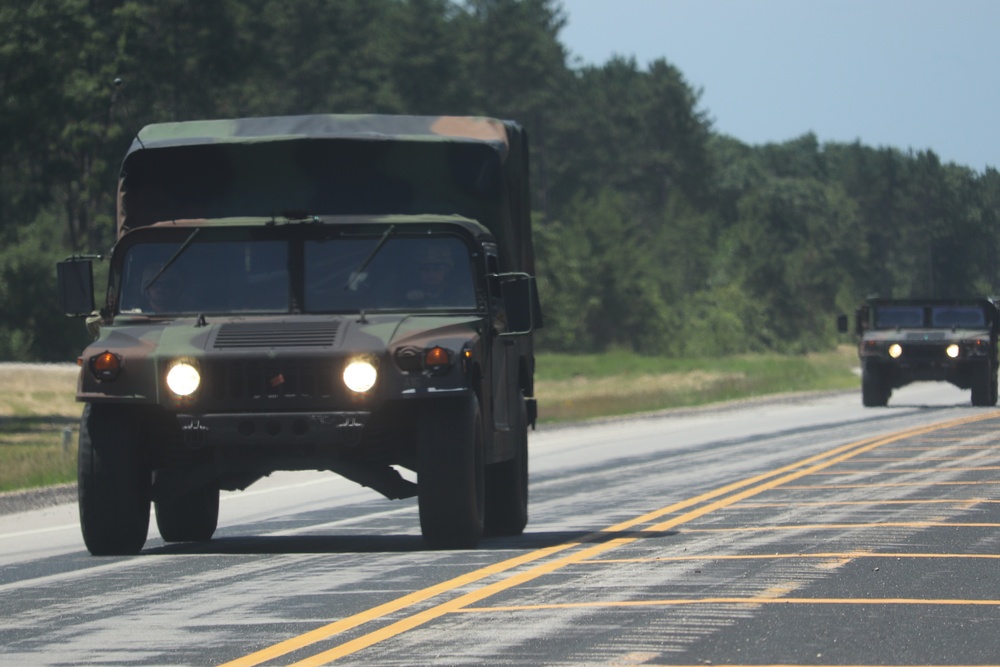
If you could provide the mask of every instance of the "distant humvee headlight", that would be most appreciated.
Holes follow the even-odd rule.
[[[898,343],[894,343],[889,346],[888,350],[888,354],[893,358],[899,358],[902,354],[902,347]]]
[[[377,379],[377,371],[374,365],[370,362],[366,360],[356,360],[347,365],[343,373],[343,381],[350,390],[359,393],[364,393],[371,389],[374,385]]]
[[[960,348],[958,344],[950,344],[946,349],[946,353],[948,357],[954,359],[958,357],[960,353]]]
[[[180,397],[187,397],[194,393],[200,385],[201,380],[199,371],[191,364],[184,362],[179,362],[170,368],[166,377],[166,383],[169,389],[175,394]]]

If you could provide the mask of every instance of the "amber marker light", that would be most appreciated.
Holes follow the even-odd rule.
[[[119,357],[110,351],[106,351],[91,358],[89,364],[90,369],[95,378],[100,381],[113,381],[118,377],[121,371],[121,363]]]
[[[447,366],[451,364],[451,355],[449,351],[439,346],[436,346],[427,350],[424,357],[424,363],[427,368],[438,368],[443,366]]]

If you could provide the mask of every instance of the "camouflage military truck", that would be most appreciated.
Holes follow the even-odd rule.
[[[79,445],[79,507],[84,542],[93,554],[136,554],[146,542],[151,502],[160,534],[168,542],[209,540],[216,530],[220,490],[240,490],[277,470],[329,470],[395,499],[418,496],[421,533],[432,547],[473,548],[484,534],[516,535],[524,531],[528,508],[527,428],[535,423],[533,329],[541,326],[529,215],[526,135],[516,123],[483,118],[318,115],[156,124],[142,129],[123,160],[118,188],[117,241],[110,254],[108,291],[96,317],[100,335],[82,354],[77,399],[84,403]],[[79,317],[94,312],[93,258],[70,258],[57,266],[63,312]]]
[[[893,390],[917,381],[945,381],[963,389],[971,389],[971,403],[976,406],[991,406],[997,404],[997,335],[1000,318],[996,305],[990,300],[905,300],[871,299],[856,312],[855,332],[860,338],[859,347],[862,375],[862,402],[866,407],[886,406]],[[841,332],[848,332],[848,316],[841,316],[837,324]]]

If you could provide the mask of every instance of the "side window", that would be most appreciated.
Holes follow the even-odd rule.
[[[439,308],[474,308],[477,304],[469,249],[459,238],[439,236],[424,238],[413,238],[400,240],[408,249],[401,276],[402,298],[407,307],[432,309]]]

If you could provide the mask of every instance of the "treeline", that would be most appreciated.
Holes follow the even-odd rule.
[[[1000,178],[992,168],[984,173],[940,161],[933,152],[821,142],[810,134],[779,144],[752,147],[715,132],[697,92],[666,59],[643,65],[619,57],[599,66],[575,66],[558,38],[566,15],[556,0],[223,0],[207,3],[190,0],[21,0],[0,6],[0,64],[0,359],[63,360],[74,357],[87,339],[82,325],[57,313],[53,262],[73,252],[106,252],[113,243],[114,192],[119,162],[136,130],[146,123],[189,119],[313,113],[381,113],[485,115],[519,120],[529,131],[540,284],[547,319],[538,341],[543,350],[585,352],[624,346],[648,354],[688,355],[821,349],[835,343],[834,313],[852,310],[863,296],[993,295],[1000,277],[997,242]]]

